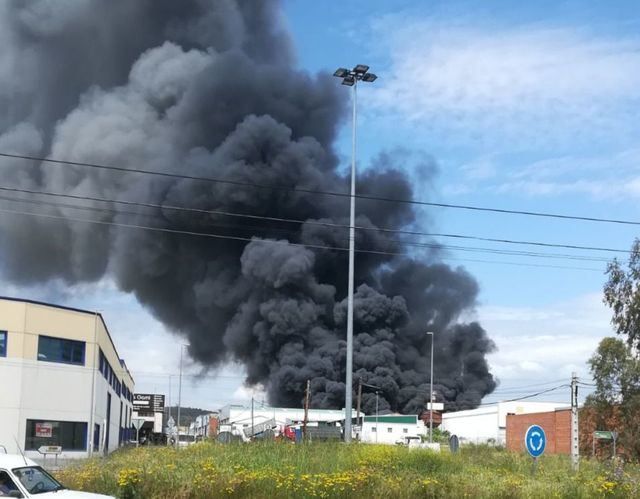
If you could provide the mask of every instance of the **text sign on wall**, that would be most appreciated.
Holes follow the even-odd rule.
[[[53,427],[51,423],[36,423],[35,428],[35,436],[42,438],[52,438],[52,431]]]
[[[135,410],[143,410],[155,412],[163,412],[165,399],[164,395],[154,394],[134,394],[133,399],[133,405]]]

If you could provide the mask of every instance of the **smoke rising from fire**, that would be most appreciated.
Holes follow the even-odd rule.
[[[305,223],[288,223],[155,208],[131,208],[95,202],[73,202],[91,209],[82,210],[32,196],[51,204],[32,205],[2,200],[1,207],[58,216],[239,237],[247,240],[210,238],[48,218],[0,214],[0,255],[3,275],[24,284],[60,279],[68,283],[91,282],[107,276],[147,307],[159,320],[190,341],[190,355],[206,368],[234,360],[246,366],[248,384],[264,383],[271,403],[299,407],[306,380],[311,379],[313,407],[343,407],[344,399],[347,252],[317,247],[346,247],[348,216],[348,199],[300,192],[304,190],[347,192],[348,180],[340,173],[333,143],[348,105],[348,95],[329,74],[310,75],[296,68],[291,42],[280,21],[280,4],[272,1],[210,0],[36,0],[0,3],[0,110],[0,152],[121,166],[288,188],[273,189],[134,174],[3,158],[0,162],[4,186],[173,206],[301,220]],[[454,408],[471,408],[496,387],[485,357],[495,347],[479,324],[459,322],[461,315],[473,309],[478,291],[477,282],[463,269],[441,264],[436,250],[410,257],[401,237],[375,230],[357,231],[356,247],[380,253],[358,253],[356,259],[354,366],[356,378],[381,387],[381,410],[419,412],[428,397],[428,330],[436,332],[434,389]],[[411,183],[391,156],[384,154],[357,179],[359,194],[411,199]],[[357,203],[358,227],[409,227],[417,216],[410,205],[361,200]],[[374,395],[365,392],[364,411],[373,411]],[[434,167],[425,159],[425,172]]]

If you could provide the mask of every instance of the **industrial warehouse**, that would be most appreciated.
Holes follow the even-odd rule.
[[[0,443],[11,453],[25,452],[28,457],[38,458],[47,453],[52,453],[61,458],[82,458],[97,454],[107,454],[118,448],[130,435],[134,381],[124,361],[120,358],[101,314],[94,312],[40,302],[3,297],[0,301],[0,428]]]

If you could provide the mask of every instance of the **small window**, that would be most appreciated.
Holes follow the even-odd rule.
[[[408,428],[403,428],[403,433],[407,434],[408,432]]]
[[[26,427],[25,450],[36,450],[43,445],[48,446],[61,446],[64,451],[87,451],[87,423],[83,422],[52,421],[38,420],[32,420],[28,419]]]
[[[392,427],[388,427],[387,429],[388,433],[392,433],[393,432],[393,428]]]
[[[38,351],[38,360],[41,361],[63,363],[79,365],[84,365],[85,361],[85,343],[80,341],[71,340],[44,336],[39,336]]]
[[[0,331],[0,357],[6,357],[7,353],[7,332],[5,331]]]
[[[377,428],[376,427],[372,427],[372,432],[376,432],[377,430]]]

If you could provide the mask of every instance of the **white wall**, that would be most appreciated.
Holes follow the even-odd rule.
[[[40,361],[15,357],[0,357],[0,445],[4,445],[9,453],[19,453],[16,440],[23,450],[25,445],[27,419],[57,421],[82,422],[87,424],[87,447],[93,446],[93,431],[91,418],[93,374],[94,370],[88,367]],[[95,370],[95,405],[94,422],[101,426],[100,450],[104,450],[104,422],[106,418],[107,390],[112,394],[110,434],[108,449],[112,451],[118,448],[120,424],[119,413],[121,399],[123,403],[123,413],[122,426],[125,427],[125,414],[130,406],[129,402],[117,396],[100,372]],[[85,457],[89,453],[85,451],[65,451],[59,458]],[[27,451],[25,455],[35,458],[42,457],[37,451]]]
[[[558,408],[568,407],[568,404],[541,402],[516,401],[514,402],[501,402],[494,405],[463,411],[452,412],[443,414],[441,428],[470,443],[486,443],[490,440],[502,446],[506,443],[506,414],[522,414],[552,411]]]
[[[499,438],[498,411],[498,406],[491,406],[467,411],[460,411],[443,414],[441,428],[457,436],[465,441],[472,443],[485,443],[491,439],[497,442]]]
[[[403,441],[407,437],[418,437],[424,433],[424,426],[421,421],[419,424],[404,424],[384,422],[379,422],[376,429],[376,422],[365,421],[362,426],[362,431],[360,439],[363,443],[395,444],[399,441]]]

